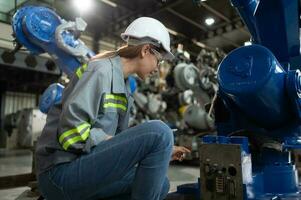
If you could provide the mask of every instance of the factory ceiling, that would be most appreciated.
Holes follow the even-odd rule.
[[[163,22],[169,29],[172,39],[173,47],[180,43],[184,44],[184,48],[194,56],[196,56],[202,47],[213,48],[219,48],[227,52],[242,45],[250,39],[250,35],[235,10],[231,5],[230,0],[142,0],[92,0],[93,5],[89,12],[82,12],[78,10],[73,6],[75,0],[0,0],[0,20],[9,22],[15,10],[19,7],[25,5],[46,5],[56,10],[64,19],[72,20],[77,16],[81,15],[88,24],[88,34],[97,40],[105,40],[117,46],[121,45],[120,34],[132,20],[141,16],[146,16],[153,17]],[[206,19],[211,21],[211,26],[205,23]],[[82,1],[87,3],[87,0]]]

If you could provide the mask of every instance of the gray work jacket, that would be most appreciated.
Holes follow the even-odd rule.
[[[120,56],[115,56],[117,57],[100,59],[92,61],[78,69],[69,84],[64,90],[62,98],[62,103],[54,106],[50,110],[47,116],[47,121],[41,135],[38,140],[36,148],[36,169],[38,174],[43,172],[55,165],[66,162],[70,162],[79,156],[84,153],[89,153],[91,149],[109,136],[113,136],[117,134],[128,127],[130,111],[133,103],[133,99],[130,94],[130,88],[128,82],[124,80]]]

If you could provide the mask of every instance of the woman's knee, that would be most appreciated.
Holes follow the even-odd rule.
[[[158,134],[160,138],[160,142],[163,142],[164,144],[173,146],[174,140],[174,136],[172,131],[169,126],[168,126],[163,122],[160,120],[152,120],[148,122],[147,122],[150,127],[155,131],[151,131],[153,132],[151,133]]]

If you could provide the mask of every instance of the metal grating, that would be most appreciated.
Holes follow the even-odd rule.
[[[25,93],[13,92],[6,92],[5,95],[5,104],[4,115],[15,113],[20,110],[27,108],[35,108],[37,104],[36,99],[36,95],[34,94]]]

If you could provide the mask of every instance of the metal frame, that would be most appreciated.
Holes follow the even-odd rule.
[[[54,67],[56,68],[52,71],[49,71],[45,65],[46,63],[50,58],[49,59],[39,56],[35,56],[36,61],[37,63],[36,67],[32,68],[26,65],[25,61],[24,61],[29,54],[30,56],[30,54],[22,52],[18,52],[15,54],[15,58],[16,60],[12,63],[11,64],[4,62],[2,58],[0,56],[0,66],[13,67],[21,68],[31,70],[47,73],[55,75],[60,75],[61,73],[61,72],[58,67]],[[0,55],[2,55],[5,51],[8,52],[11,50],[0,48]]]

